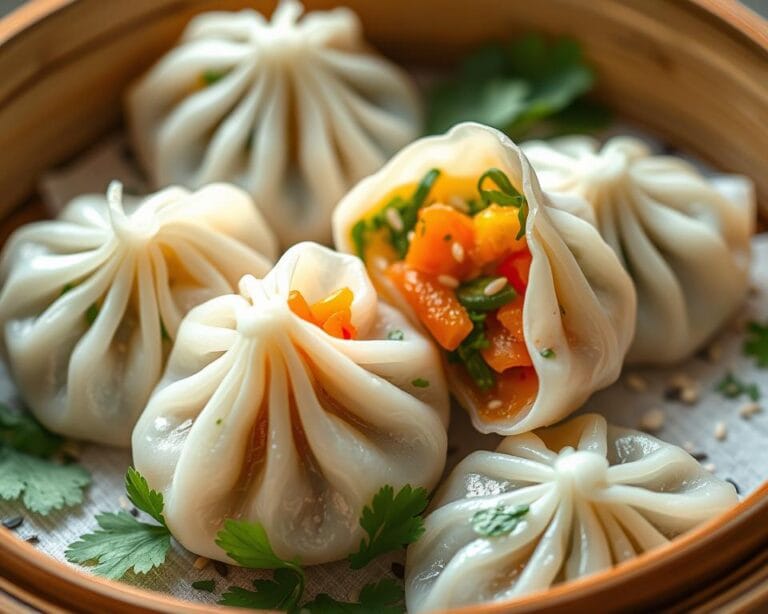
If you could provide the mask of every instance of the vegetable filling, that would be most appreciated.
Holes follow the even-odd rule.
[[[525,236],[528,202],[505,173],[495,167],[484,172],[476,182],[442,176],[439,169],[431,169],[413,189],[400,189],[370,216],[357,222],[350,232],[358,256],[378,270],[394,285],[435,340],[445,351],[449,366],[484,420],[507,419],[530,406],[538,390],[538,379],[525,343],[523,328],[523,308],[532,258]]]

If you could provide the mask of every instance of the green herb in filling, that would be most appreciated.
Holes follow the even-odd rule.
[[[462,342],[457,349],[448,355],[449,362],[462,364],[477,387],[484,391],[490,390],[496,383],[495,373],[488,365],[481,354],[481,350],[488,348],[490,343],[486,335],[484,326],[486,314],[472,311],[468,311],[469,316],[475,326],[470,333]]]
[[[506,507],[499,505],[498,507],[479,511],[474,514],[471,519],[471,523],[474,531],[479,534],[488,537],[495,537],[511,533],[518,525],[521,519],[528,513],[530,509],[528,505],[521,505],[513,507]]]
[[[404,339],[404,334],[402,330],[396,329],[391,331],[390,331],[387,336],[388,341],[389,340],[395,340],[399,341]]]
[[[461,285],[457,290],[456,295],[458,300],[467,310],[482,311],[489,311],[496,310],[514,300],[517,295],[513,287],[508,284],[504,286],[501,290],[491,295],[486,295],[486,288],[499,277],[488,277],[482,276]]]
[[[430,385],[428,380],[421,378],[417,378],[412,381],[412,385],[419,388],[426,388]]]

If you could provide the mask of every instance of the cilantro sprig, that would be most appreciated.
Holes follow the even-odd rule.
[[[725,397],[731,399],[737,399],[745,395],[753,401],[758,401],[761,397],[761,393],[759,388],[756,383],[743,381],[731,372],[728,372],[724,378],[716,385],[715,389]]]
[[[279,568],[274,571],[273,580],[254,580],[252,584],[256,590],[249,590],[239,587],[230,587],[222,596],[218,604],[235,607],[261,609],[280,610],[291,612],[297,611],[299,602],[303,593],[304,588],[303,571],[301,575],[289,568]]]
[[[349,556],[351,569],[360,569],[382,554],[399,549],[417,540],[424,533],[424,524],[421,515],[428,505],[428,492],[423,488],[416,488],[406,485],[396,495],[392,486],[386,485],[374,495],[371,505],[364,508],[360,520],[360,524],[367,534],[367,538],[362,538],[358,551]]]
[[[604,109],[582,98],[594,85],[594,73],[584,60],[578,42],[566,39],[555,40],[549,45],[541,36],[529,35],[506,44],[496,43],[483,47],[466,57],[456,74],[434,88],[429,97],[427,120],[427,132],[440,134],[457,123],[464,121],[477,121],[504,131],[514,138],[519,139],[534,133],[542,137],[578,132],[588,132],[604,126],[609,117]]]
[[[743,348],[744,355],[750,356],[754,359],[758,367],[764,368],[768,367],[768,323],[762,324],[755,322],[749,322],[747,330],[747,338],[744,343]]]
[[[401,614],[405,612],[404,603],[404,590],[396,581],[386,578],[378,582],[365,585],[359,594],[358,601],[353,603],[337,601],[325,593],[318,594],[313,601],[306,603],[301,610],[308,610],[312,614],[368,614],[374,612],[378,614]]]
[[[82,503],[84,490],[91,482],[90,474],[78,464],[62,464],[52,459],[64,443],[63,439],[48,432],[28,412],[17,412],[0,403],[0,500],[19,500],[31,512],[46,515],[55,510]]]
[[[130,570],[138,574],[144,574],[164,563],[171,544],[171,536],[163,515],[163,498],[162,494],[149,488],[147,480],[131,467],[126,474],[125,485],[128,498],[139,509],[151,516],[158,524],[152,524],[139,521],[127,512],[101,513],[95,517],[100,528],[92,533],[82,535],[78,540],[70,545],[65,554],[68,561],[92,567],[95,573],[111,579],[120,579]]]

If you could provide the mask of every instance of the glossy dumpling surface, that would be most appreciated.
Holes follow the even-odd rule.
[[[16,231],[5,246],[2,259],[2,291],[0,295],[0,321],[11,372],[24,400],[40,421],[55,433],[115,445],[128,445],[133,426],[161,375],[164,361],[183,315],[193,306],[213,296],[232,290],[245,272],[263,276],[275,255],[277,243],[245,192],[229,185],[212,185],[193,193],[181,188],[169,188],[140,201],[133,199],[124,207],[119,183],[111,185],[108,197],[94,195],[78,197],[65,208],[56,220],[31,223]]]
[[[292,247],[261,282],[247,275],[240,283],[240,293],[220,296],[194,309],[183,322],[164,376],[133,433],[134,465],[165,498],[165,516],[174,535],[189,551],[226,561],[225,553],[214,543],[217,532],[228,517],[262,523],[276,552],[284,558],[298,557],[303,565],[339,560],[358,548],[362,536],[358,516],[382,485],[434,487],[445,463],[448,395],[437,352],[397,311],[379,301],[360,260],[309,242]],[[341,290],[354,296],[348,311],[352,336],[337,337],[299,315],[287,302],[299,292],[312,305]]]
[[[600,415],[586,414],[554,427],[504,439],[495,452],[479,451],[472,453],[455,468],[434,499],[433,510],[426,519],[426,531],[419,541],[409,547],[406,568],[406,596],[409,611],[416,613],[515,597],[547,588],[553,584],[596,573],[660,545],[734,505],[738,500],[734,487],[708,473],[686,451],[641,432],[609,425]],[[520,514],[516,525],[489,535],[493,523],[477,523],[488,510]]]

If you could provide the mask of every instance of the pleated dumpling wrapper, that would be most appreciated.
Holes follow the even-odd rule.
[[[243,274],[265,275],[276,255],[276,242],[246,192],[230,185],[211,185],[194,193],[175,186],[123,207],[120,183],[114,182],[105,196],[91,195],[78,197],[68,204],[56,220],[31,223],[14,232],[3,250],[1,267],[0,317],[4,346],[16,385],[35,416],[50,430],[67,436],[113,445],[128,445],[134,424],[160,378],[164,364],[181,319],[192,306],[233,289]]]
[[[433,500],[422,537],[408,548],[406,568],[406,599],[409,612],[418,613],[489,601],[505,600],[547,588],[553,584],[599,572],[660,545],[735,505],[738,499],[734,486],[713,476],[682,449],[640,432],[610,425],[598,414],[585,414],[554,427],[504,439],[495,452],[475,451],[458,464]]]
[[[233,181],[251,193],[284,246],[304,240],[330,241],[330,217],[336,203],[356,181],[378,169],[390,155],[418,136],[421,130],[421,106],[408,74],[367,48],[358,17],[347,8],[311,12],[302,17],[303,6],[294,0],[282,0],[269,21],[253,10],[203,13],[189,23],[178,46],[170,51],[128,92],[127,111],[133,143],[141,162],[157,187],[172,183],[195,186],[218,180]]]
[[[164,515],[173,534],[188,550],[207,557],[227,561],[225,554],[215,543],[216,533],[230,517],[262,524],[276,553],[284,559],[298,558],[305,565],[339,560],[357,549],[363,536],[358,517],[383,485],[433,488],[444,469],[449,398],[437,350],[401,314],[379,300],[360,260],[311,243],[301,243],[288,250],[262,282],[248,275],[240,282],[240,294],[220,296],[194,309],[183,322],[164,376],[133,433],[134,465],[165,498]]]
[[[591,206],[600,233],[615,251],[634,280],[638,297],[636,335],[627,357],[628,363],[671,364],[687,358],[703,345],[744,301],[748,289],[751,237],[754,231],[755,205],[752,183],[744,177],[729,176],[707,179],[689,163],[676,157],[652,155],[648,146],[635,137],[614,137],[601,146],[593,139],[582,136],[526,143],[521,147],[536,170],[544,190],[582,195]]]
[[[444,351],[451,389],[470,414],[477,430],[507,435],[526,431],[559,421],[580,406],[591,393],[616,381],[634,330],[635,296],[631,281],[613,252],[592,225],[564,208],[586,213],[587,205],[578,197],[559,197],[560,208],[554,208],[519,150],[503,133],[476,123],[460,124],[445,135],[421,139],[397,154],[381,171],[361,182],[339,205],[334,215],[334,235],[338,249],[362,256],[380,293],[422,325]]]

